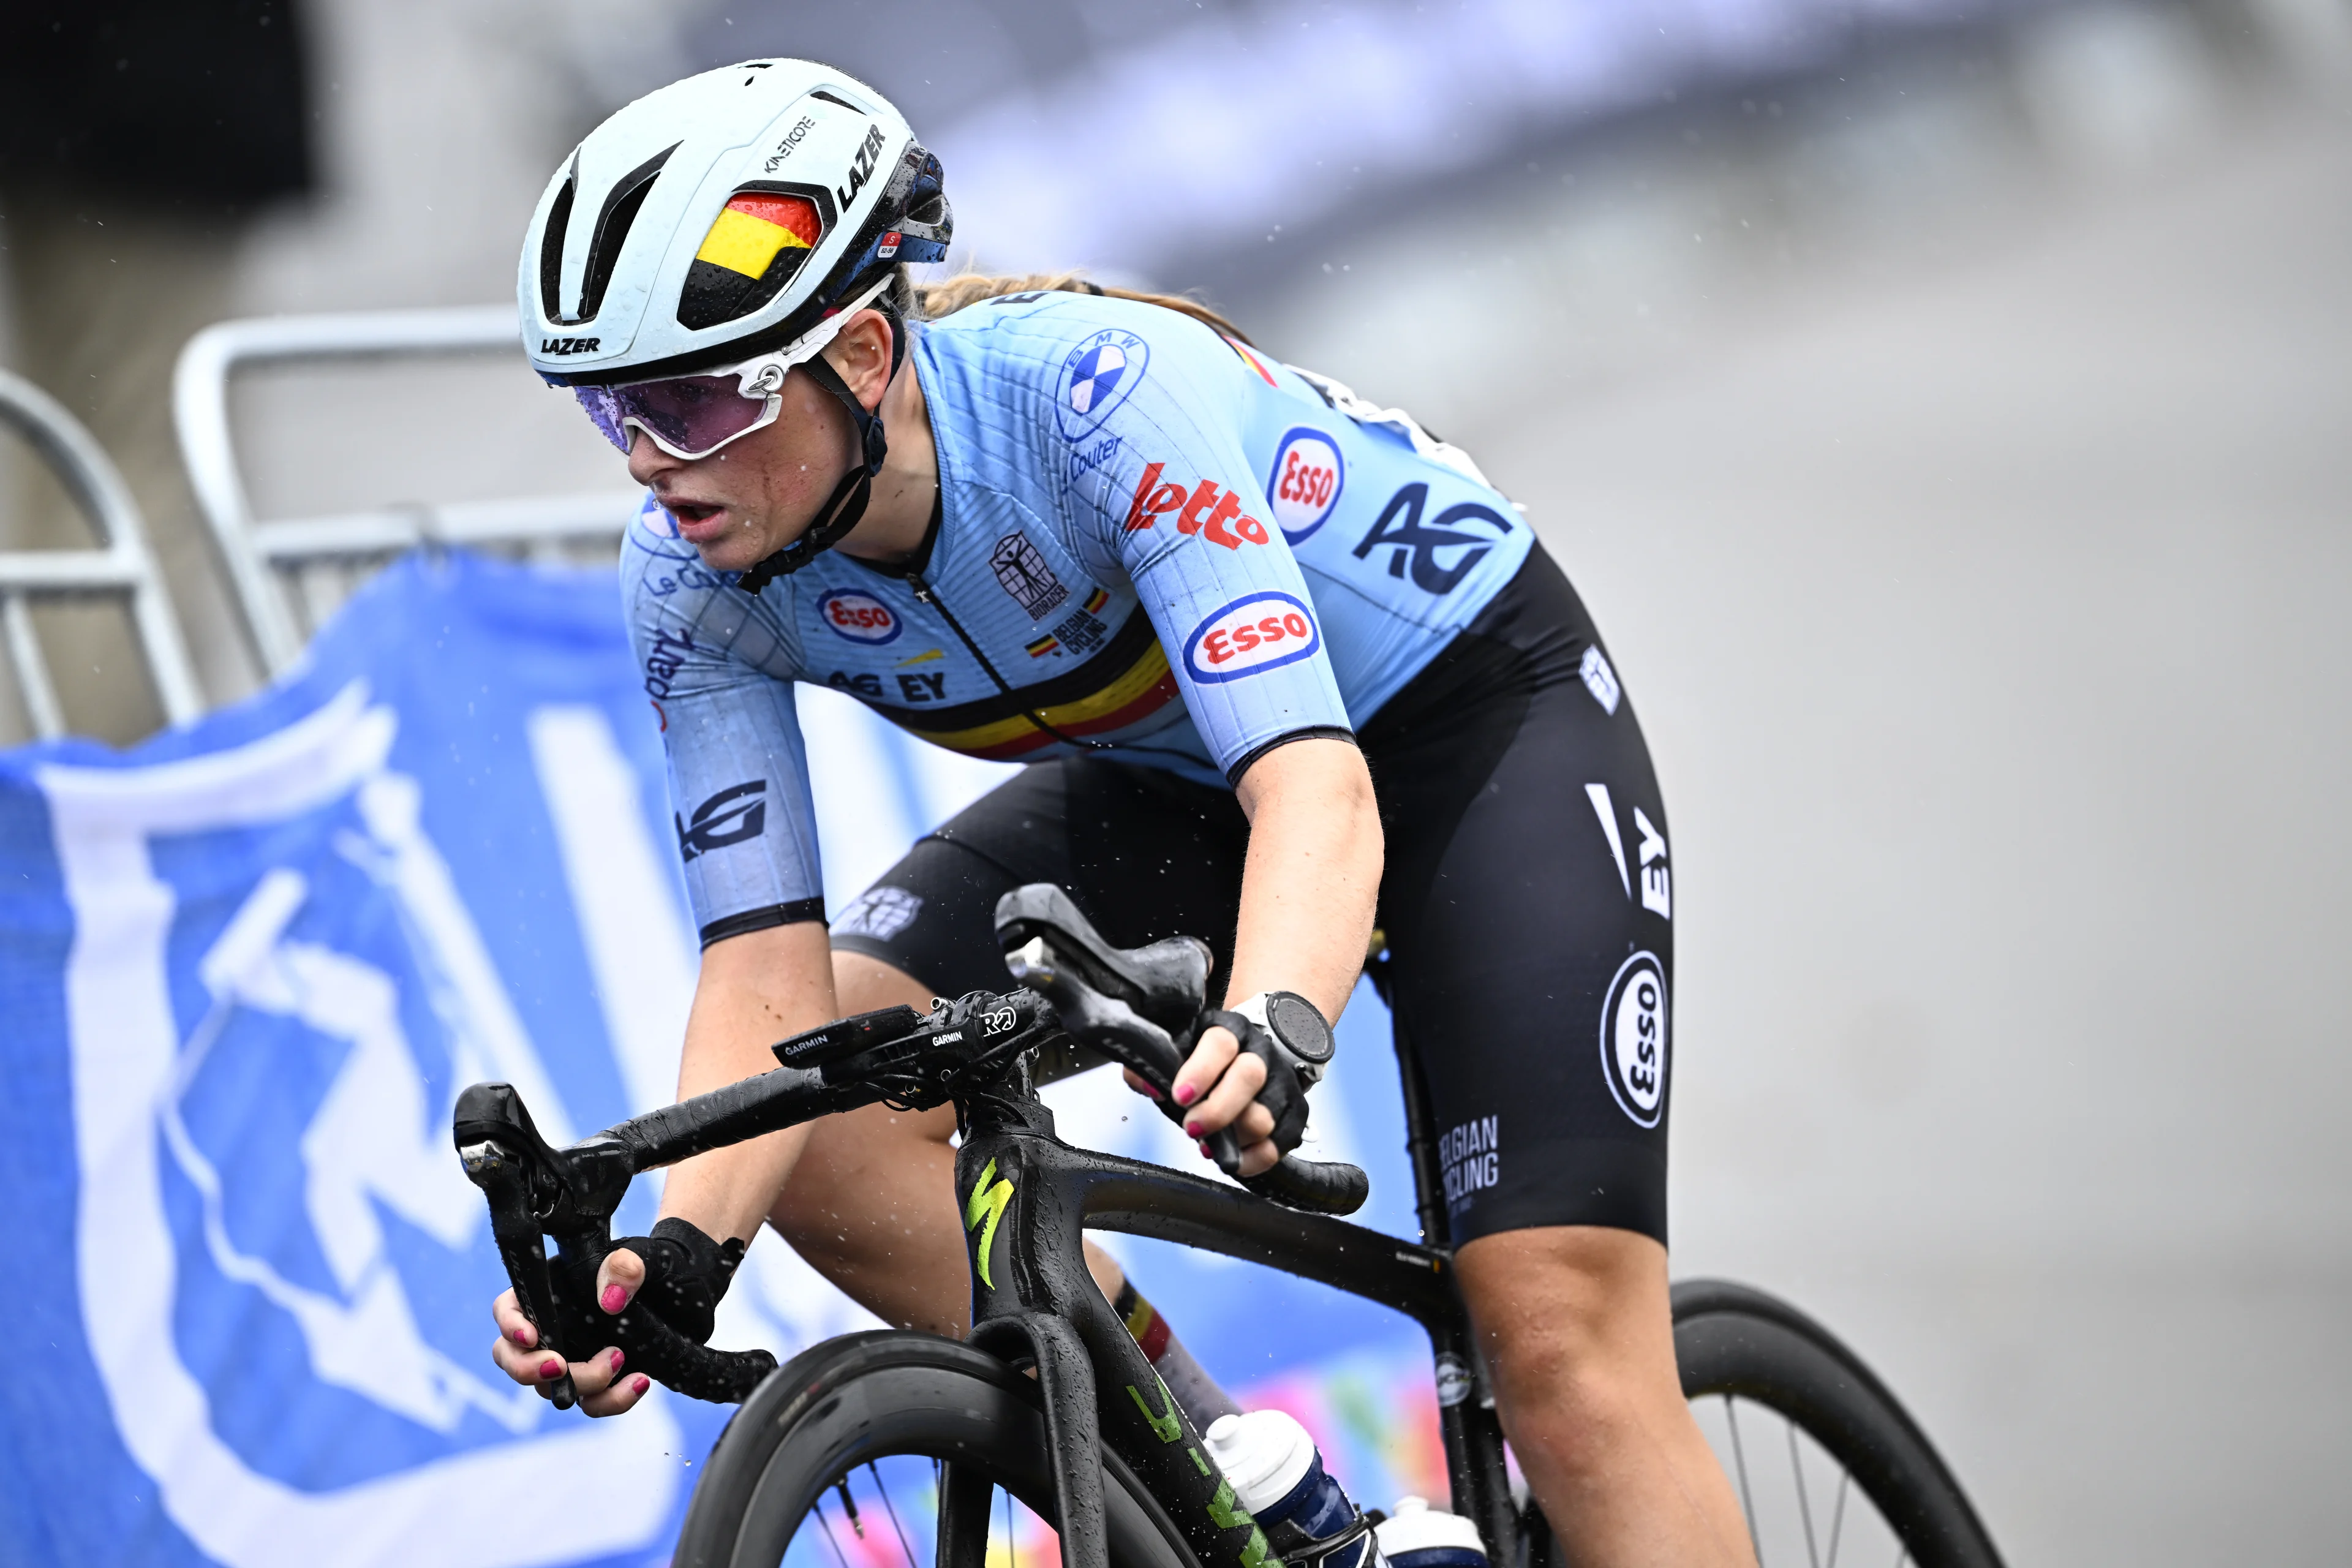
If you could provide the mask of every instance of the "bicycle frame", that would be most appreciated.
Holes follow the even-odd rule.
[[[977,1097],[966,1105],[955,1176],[973,1279],[973,1343],[1003,1355],[1025,1346],[1039,1366],[1062,1500],[1065,1568],[1103,1568],[1099,1468],[1090,1461],[1097,1437],[1113,1447],[1166,1507],[1203,1565],[1263,1568],[1270,1548],[1203,1450],[1200,1438],[1093,1282],[1083,1259],[1082,1232],[1088,1227],[1149,1237],[1268,1266],[1371,1300],[1411,1317],[1430,1335],[1454,1507],[1475,1521],[1498,1563],[1517,1560],[1521,1521],[1509,1491],[1500,1427],[1485,1388],[1448,1250],[1412,1243],[1334,1218],[1293,1211],[1247,1193],[1150,1164],[1070,1147],[1055,1138],[1052,1113],[1026,1089],[1025,1076],[1014,1093]],[[1424,1100],[1400,1035],[1417,1201],[1425,1235],[1441,1211]]]

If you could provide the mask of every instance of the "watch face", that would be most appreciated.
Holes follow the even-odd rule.
[[[1265,1005],[1268,1028],[1300,1059],[1318,1064],[1330,1060],[1335,1045],[1329,1026],[1314,1005],[1294,993],[1270,993]]]

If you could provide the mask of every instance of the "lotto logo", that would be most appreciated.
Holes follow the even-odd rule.
[[[1182,482],[1160,482],[1164,463],[1148,464],[1137,487],[1124,525],[1126,532],[1151,529],[1160,517],[1175,513],[1177,530],[1185,535],[1200,534],[1211,542],[1235,551],[1244,542],[1265,544],[1271,537],[1261,520],[1242,514],[1240,494],[1203,479],[1188,491]]]
[[[1319,631],[1307,605],[1288,594],[1265,590],[1239,599],[1214,612],[1192,633],[1184,647],[1184,664],[1197,682],[1214,683],[1236,679],[1307,658],[1320,648]]]
[[[1296,427],[1286,433],[1276,448],[1267,489],[1276,521],[1290,544],[1299,544],[1321,527],[1333,513],[1344,485],[1344,464],[1336,443],[1325,433],[1310,427]]]
[[[902,622],[890,606],[870,594],[856,590],[842,589],[826,594],[816,603],[819,618],[836,634],[856,643],[869,645],[887,644],[901,635]]]

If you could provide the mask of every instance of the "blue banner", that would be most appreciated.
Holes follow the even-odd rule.
[[[671,1099],[697,954],[679,883],[655,712],[638,684],[612,582],[456,555],[404,560],[366,586],[319,638],[299,673],[257,699],[124,753],[73,741],[0,755],[0,994],[8,1093],[0,1103],[0,1205],[10,1243],[15,1368],[0,1394],[0,1555],[14,1563],[250,1568],[486,1568],[665,1560],[698,1466],[727,1412],[658,1393],[625,1420],[557,1413],[490,1366],[488,1303],[503,1284],[479,1196],[458,1172],[447,1132],[456,1091],[479,1079],[517,1083],[547,1136],[564,1141]],[[1424,1343],[1403,1321],[1249,1268],[1117,1243],[1179,1331],[1228,1382],[1297,1408],[1368,1502],[1392,1487],[1437,1485]],[[804,693],[833,908],[1003,771],[917,745],[834,693]],[[1385,1022],[1366,995],[1342,1026],[1342,1070],[1317,1096],[1322,1148],[1375,1169],[1374,1224],[1411,1232]],[[725,1305],[716,1343],[794,1350],[871,1321],[766,1236]],[[1099,1072],[1049,1091],[1071,1140],[1202,1168],[1179,1134]],[[643,1182],[621,1221],[646,1226],[658,1191]]]

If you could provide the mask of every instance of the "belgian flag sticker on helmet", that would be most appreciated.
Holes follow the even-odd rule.
[[[681,296],[677,320],[690,329],[712,326],[749,314],[772,299],[805,261],[822,238],[824,222],[815,204],[805,196],[763,191],[742,191],[735,195],[719,212],[694,257]]]

